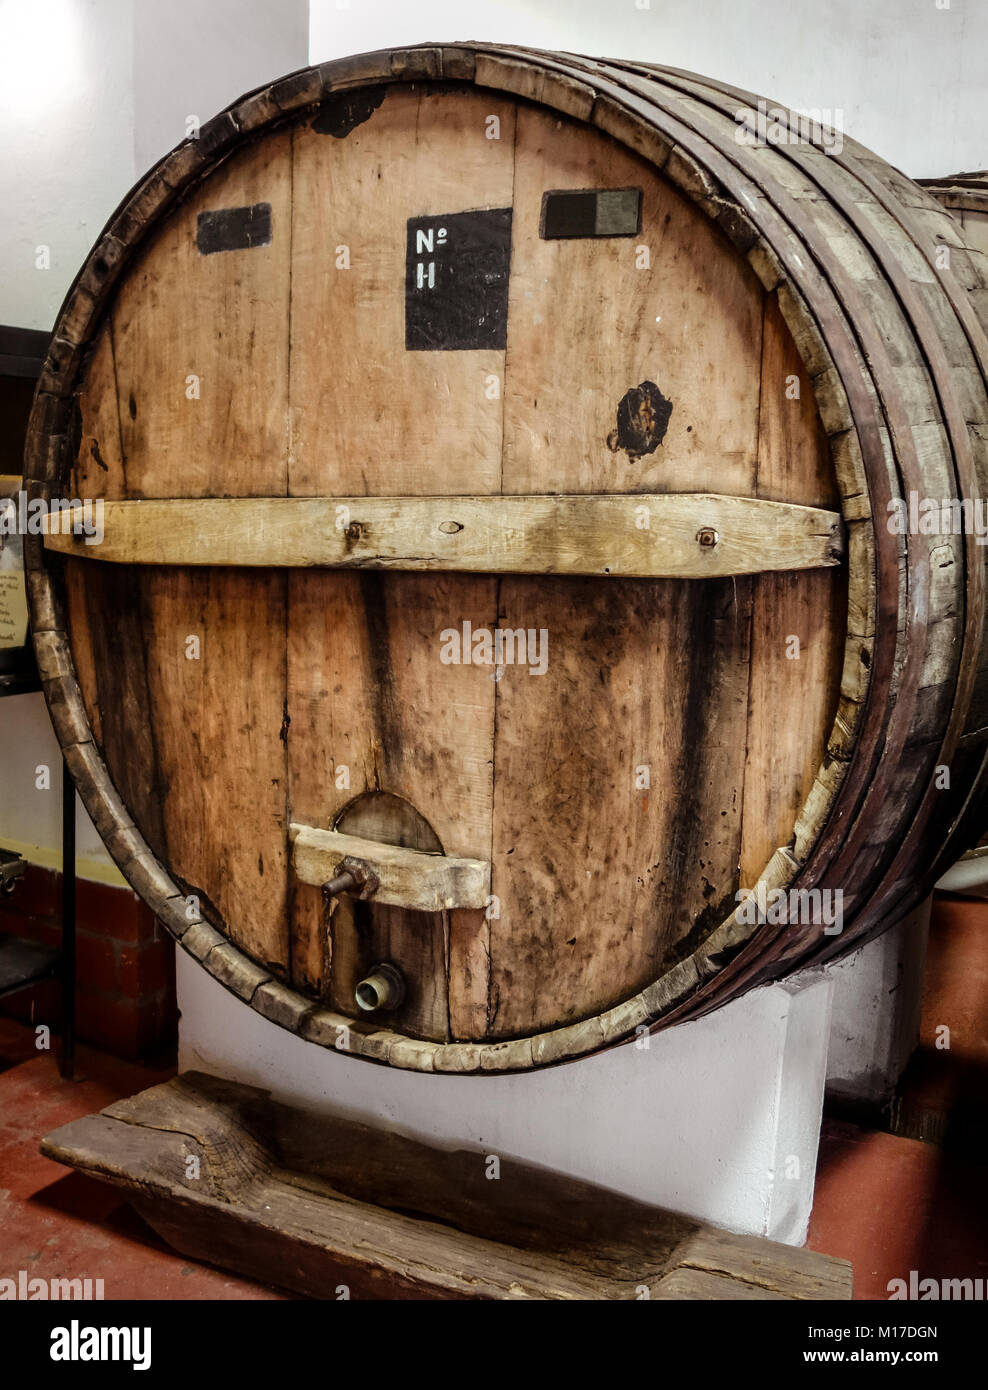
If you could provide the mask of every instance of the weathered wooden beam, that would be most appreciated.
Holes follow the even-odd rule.
[[[90,535],[82,534],[83,510],[71,507],[44,519],[48,548],[107,561],[140,564],[362,568],[644,577],[701,578],[814,568],[839,564],[844,552],[842,518],[832,511],[786,503],[715,494],[629,494],[424,497],[272,498],[222,498],[107,501],[87,519]]]
[[[344,858],[355,858],[367,864],[377,877],[378,884],[373,893],[374,901],[382,904],[434,912],[450,908],[485,908],[490,892],[490,864],[484,861],[432,854],[300,824],[291,824],[289,832],[293,845],[292,862],[297,876],[304,883],[321,886],[335,877]]]

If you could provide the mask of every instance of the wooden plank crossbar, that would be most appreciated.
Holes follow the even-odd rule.
[[[486,907],[490,891],[490,864],[484,861],[433,854],[295,823],[288,832],[293,843],[292,862],[298,878],[305,883],[319,887],[333,878],[343,860],[350,857],[364,861],[374,872],[379,882],[373,894],[374,901],[381,904],[434,912],[446,909]]]
[[[845,554],[841,516],[830,510],[753,498],[701,493],[630,494],[416,497],[288,498],[284,497],[135,500],[64,506],[44,517],[45,545],[50,549],[111,562],[155,565],[312,567],[673,578],[704,578],[836,566]]]

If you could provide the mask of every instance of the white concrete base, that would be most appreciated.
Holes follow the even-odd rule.
[[[181,1070],[196,1069],[262,1087],[281,1100],[305,1109],[336,1112],[382,1124],[442,1146],[480,1147],[485,1153],[521,1158],[733,1230],[800,1245],[805,1239],[811,1206],[824,1087],[833,983],[819,972],[759,990],[701,1020],[572,1064],[529,1075],[469,1077],[426,1075],[390,1069],[319,1048],[268,1022],[226,991],[182,950],[177,951]]]
[[[922,1003],[924,971],[932,896],[893,928],[826,970],[835,985],[827,1078],[827,1092],[838,1099],[871,1106],[885,1104],[892,1096],[896,1085],[918,1041]]]

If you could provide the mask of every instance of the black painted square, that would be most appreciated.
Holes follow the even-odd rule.
[[[206,255],[224,251],[247,249],[269,244],[272,240],[272,220],[270,203],[263,202],[249,206],[214,210],[199,213],[197,220],[197,247],[201,254]]]
[[[405,346],[408,351],[505,349],[506,337],[512,208],[503,208],[408,219],[407,226],[405,293]]]
[[[543,194],[540,236],[544,239],[567,239],[630,236],[638,234],[641,220],[641,190],[636,188],[593,190],[550,190]]]

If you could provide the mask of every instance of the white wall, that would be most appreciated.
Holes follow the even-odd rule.
[[[196,115],[202,123],[248,91],[308,63],[308,4],[302,0],[184,0],[135,0],[135,118],[132,149],[138,174],[146,169],[186,136],[186,116]]]
[[[51,328],[61,300],[109,214],[134,181],[132,137],[134,110],[132,65],[133,7],[127,0],[2,0],[0,14],[0,189],[0,323],[46,330]],[[38,245],[50,246],[51,269],[35,269]]]
[[[654,0],[495,0],[480,7],[447,0],[311,0],[311,56],[313,62],[365,50],[431,40],[488,40],[666,64],[711,76],[792,107],[843,110],[843,129],[915,178],[988,165],[988,131],[984,117],[988,39],[988,7],[983,0],[938,0],[950,6],[940,10],[936,0]]]
[[[0,11],[0,189],[0,323],[50,330],[63,296],[111,212],[143,172],[186,136],[186,115],[195,114],[204,122],[242,93],[307,62],[308,18],[306,0],[201,0],[1,0]],[[51,247],[51,269],[35,269],[37,246]]]
[[[890,1101],[918,1040],[921,1021],[926,950],[932,902],[932,895],[897,925],[847,957],[828,967],[826,973],[835,983],[827,1073],[827,1091],[834,1098],[875,1109]]]
[[[0,742],[3,748],[3,779],[0,785],[0,845],[20,853],[31,862],[51,868],[60,868],[62,756],[41,694],[26,694],[0,699]],[[117,883],[123,882],[77,797],[77,869],[82,876]]]

